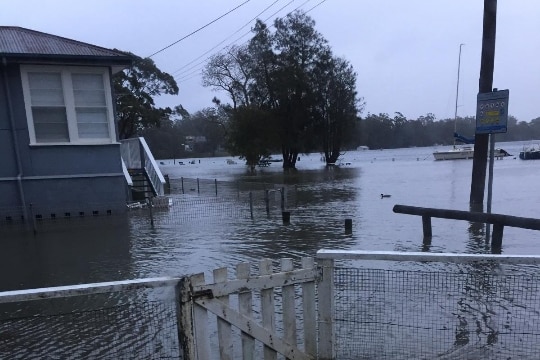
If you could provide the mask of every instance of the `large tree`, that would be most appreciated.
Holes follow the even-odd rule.
[[[125,54],[129,55],[133,60],[132,66],[114,75],[113,79],[114,87],[117,99],[116,104],[116,109],[118,120],[118,127],[120,139],[128,138],[138,134],[143,130],[154,127],[159,127],[162,120],[167,118],[171,114],[172,110],[167,108],[165,109],[155,107],[154,97],[164,94],[177,95],[179,90],[175,80],[171,75],[159,70],[152,59],[148,58],[142,58],[126,51]]]

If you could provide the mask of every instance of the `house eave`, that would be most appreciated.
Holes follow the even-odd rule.
[[[51,54],[27,54],[5,53],[0,53],[0,58],[5,59],[6,63],[28,64],[45,65],[75,65],[98,66],[109,66],[113,69],[113,73],[128,67],[132,64],[132,59],[127,56],[87,56],[73,55]]]

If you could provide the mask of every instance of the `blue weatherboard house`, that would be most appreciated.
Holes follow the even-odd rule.
[[[116,129],[112,75],[131,64],[131,58],[120,52],[40,32],[18,27],[0,26],[0,221],[24,220],[30,217],[47,218],[108,214],[126,211],[126,202],[131,196],[131,179],[121,157],[121,148]],[[147,145],[142,138],[144,144],[135,146],[138,150]],[[139,159],[138,167],[144,166]]]

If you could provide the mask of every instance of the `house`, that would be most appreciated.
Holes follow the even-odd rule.
[[[19,27],[0,26],[0,221],[16,219],[61,217],[108,214],[125,211],[127,200],[129,196],[125,173],[123,169],[115,122],[114,97],[111,76],[131,64],[131,58],[120,52],[81,42]]]

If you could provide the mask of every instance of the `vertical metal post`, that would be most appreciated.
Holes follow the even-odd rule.
[[[423,215],[422,218],[423,229],[423,233],[424,239],[430,239],[432,236],[432,232],[431,217],[427,215]]]
[[[284,211],[285,209],[285,187],[281,187],[280,193],[281,199],[281,210]]]
[[[240,196],[240,185],[239,181],[236,182],[237,186],[237,197],[239,200]]]
[[[185,178],[181,177],[181,184],[182,194],[185,194],[184,189],[184,179]]]
[[[197,191],[199,195],[200,193],[200,189],[199,178],[195,179],[197,180]]]
[[[218,190],[217,179],[215,179],[215,192],[217,198],[218,195]]]
[[[250,214],[252,221],[254,217],[253,216],[253,198],[251,190],[249,193],[249,198]]]
[[[270,211],[269,204],[269,190],[265,190],[265,203],[267,215],[269,215]]]
[[[152,199],[151,196],[148,200],[149,211],[151,227],[154,227],[153,208]]]

